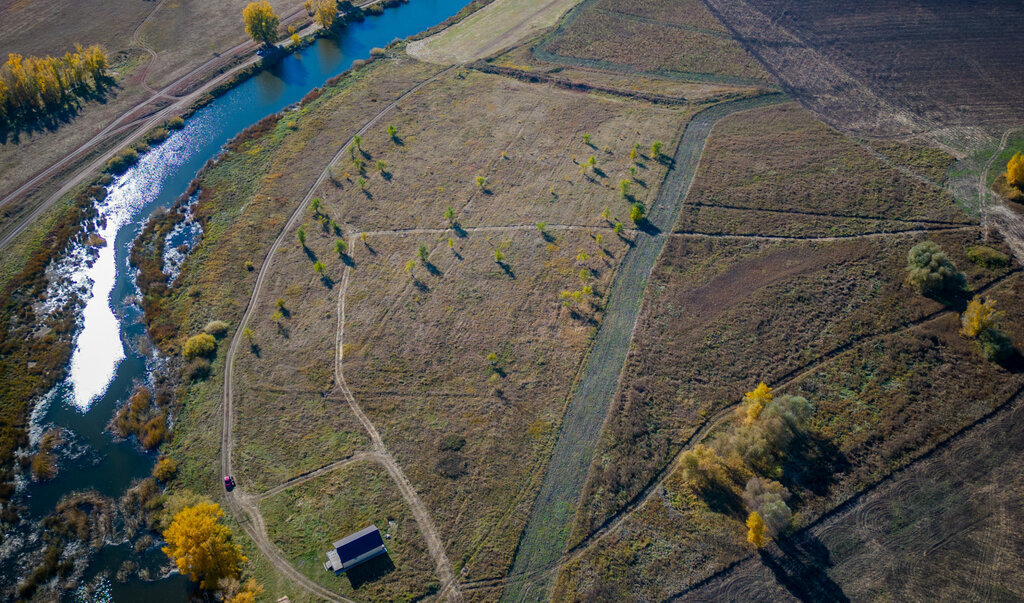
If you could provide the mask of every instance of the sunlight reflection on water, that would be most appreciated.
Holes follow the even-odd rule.
[[[99,222],[104,225],[97,231],[108,243],[99,250],[98,256],[89,267],[73,276],[75,284],[87,288],[86,302],[81,315],[83,327],[76,340],[70,366],[70,382],[73,392],[73,403],[81,411],[87,411],[94,401],[104,393],[125,353],[121,337],[121,325],[111,305],[111,297],[117,273],[117,250],[119,246],[132,244],[130,240],[118,240],[123,228],[134,220],[141,208],[154,200],[161,193],[163,180],[184,162],[188,155],[186,147],[190,140],[184,130],[171,135],[164,143],[142,156],[140,162],[109,185],[107,198],[98,206]]]

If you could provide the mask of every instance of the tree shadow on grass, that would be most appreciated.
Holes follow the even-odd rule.
[[[514,280],[516,276],[514,272],[509,265],[504,262],[500,261],[495,263],[497,263],[508,277]]]
[[[309,248],[305,245],[301,245],[305,254],[310,261],[315,263],[318,259],[317,255]]]
[[[424,268],[433,276],[443,276],[443,274],[436,266],[436,265],[429,261],[425,261],[423,264]]]
[[[776,543],[781,554],[775,555],[767,550],[760,550],[760,557],[765,566],[770,569],[779,584],[786,588],[792,596],[803,602],[850,601],[842,589],[826,572],[833,564],[829,550],[815,537],[803,533],[797,536],[782,539]]]
[[[818,496],[824,496],[835,482],[838,476],[848,473],[851,466],[849,461],[833,443],[822,438],[803,432],[794,437],[784,453],[786,460],[784,464],[782,481],[794,493],[794,497],[798,499],[797,490],[806,489]],[[792,506],[797,501],[791,501]]]
[[[649,220],[645,218],[640,220],[640,222],[636,226],[639,231],[651,236],[656,236],[660,235],[662,231]]]
[[[395,570],[395,566],[388,553],[385,553],[347,571],[346,573],[352,588],[357,590],[364,585],[379,580],[388,574]]]
[[[454,222],[451,227],[456,237],[461,238],[465,238],[468,236],[468,232],[462,227],[460,223]]]

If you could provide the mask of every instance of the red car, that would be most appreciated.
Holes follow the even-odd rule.
[[[235,487],[235,483],[231,475],[224,477],[224,485],[226,490],[230,492]]]

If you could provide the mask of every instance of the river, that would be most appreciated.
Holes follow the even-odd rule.
[[[20,533],[10,534],[0,556],[0,587],[12,589],[17,556],[38,537],[38,524],[67,493],[94,489],[104,496],[119,497],[134,480],[149,476],[157,455],[144,453],[134,442],[115,442],[106,428],[115,410],[128,398],[136,384],[147,383],[160,360],[147,342],[140,311],[133,301],[138,293],[134,268],[129,265],[130,247],[151,215],[181,197],[200,168],[219,153],[225,143],[249,125],[296,102],[359,59],[368,58],[370,50],[433,27],[459,11],[469,0],[413,0],[346,26],[335,36],[321,38],[309,47],[280,60],[196,112],[182,127],[141,157],[140,162],[108,185],[106,199],[97,203],[98,233],[107,243],[97,251],[84,247],[73,250],[57,266],[54,272],[63,276],[68,290],[76,289],[85,301],[67,378],[58,384],[34,410],[32,422],[34,441],[43,430],[60,427],[65,435],[57,478],[40,483],[26,482],[19,487],[18,501],[25,509]],[[186,600],[190,587],[187,580],[175,573],[158,580],[113,581],[113,576],[127,559],[156,571],[167,561],[155,546],[140,554],[127,544],[111,543],[94,552],[82,551],[88,558],[85,581],[104,574],[111,577],[102,590],[105,600],[126,601],[145,599],[151,603]]]

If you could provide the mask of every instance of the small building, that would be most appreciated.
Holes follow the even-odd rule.
[[[326,553],[327,561],[323,564],[326,570],[339,574],[347,571],[360,564],[387,552],[380,532],[376,526],[372,525],[333,543],[333,549]]]

